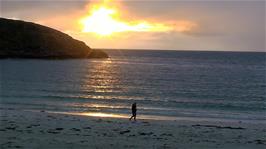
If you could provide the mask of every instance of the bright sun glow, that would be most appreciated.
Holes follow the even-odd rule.
[[[171,31],[172,29],[173,28],[160,23],[150,23],[146,21],[133,22],[129,22],[123,21],[118,19],[120,13],[116,10],[103,5],[104,6],[97,7],[93,9],[92,10],[89,16],[87,16],[81,19],[80,22],[81,23],[83,27],[82,31],[86,33],[90,32],[91,33],[95,33],[102,36],[110,35],[116,32],[164,32]]]

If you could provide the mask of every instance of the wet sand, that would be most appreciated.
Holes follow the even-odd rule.
[[[117,149],[134,148],[161,148],[202,149],[211,149],[215,148],[222,149],[261,149],[266,148],[266,129],[265,124],[260,124],[240,122],[232,122],[212,121],[191,121],[177,120],[173,121],[159,120],[147,120],[143,119],[135,122],[131,122],[127,119],[119,118],[89,117],[89,116],[61,114],[57,113],[50,113],[46,111],[27,111],[16,108],[5,107],[1,106],[0,111],[0,149],[13,148],[36,148],[41,149],[54,148],[58,149],[65,148],[95,148],[100,149],[113,148]]]

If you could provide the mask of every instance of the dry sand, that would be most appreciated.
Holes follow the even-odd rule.
[[[11,148],[24,148],[28,149],[32,148],[45,149],[91,148],[100,149],[105,149],[109,148],[122,149],[130,148],[134,149],[138,148],[149,149],[165,148],[184,149],[212,149],[216,148],[231,149],[261,149],[266,148],[266,131],[265,124],[258,124],[241,122],[222,122],[216,121],[212,122],[206,121],[186,121],[182,120],[170,121],[148,120],[139,120],[136,122],[131,122],[127,119],[115,118],[104,118],[73,115],[49,113],[46,111],[27,111],[15,108],[5,107],[1,106],[0,111],[0,149]]]

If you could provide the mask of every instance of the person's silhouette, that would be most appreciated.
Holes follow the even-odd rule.
[[[129,120],[131,120],[133,117],[135,122],[136,121],[136,117],[137,107],[136,103],[133,103],[132,106],[132,115]]]

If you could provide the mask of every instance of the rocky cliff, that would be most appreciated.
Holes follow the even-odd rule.
[[[15,20],[0,18],[0,58],[43,58],[54,59],[77,58],[107,58],[108,56],[106,53],[100,50],[94,50],[87,46],[84,42],[74,39],[70,36],[64,33],[54,29],[44,26],[29,22],[19,21],[21,20]]]

